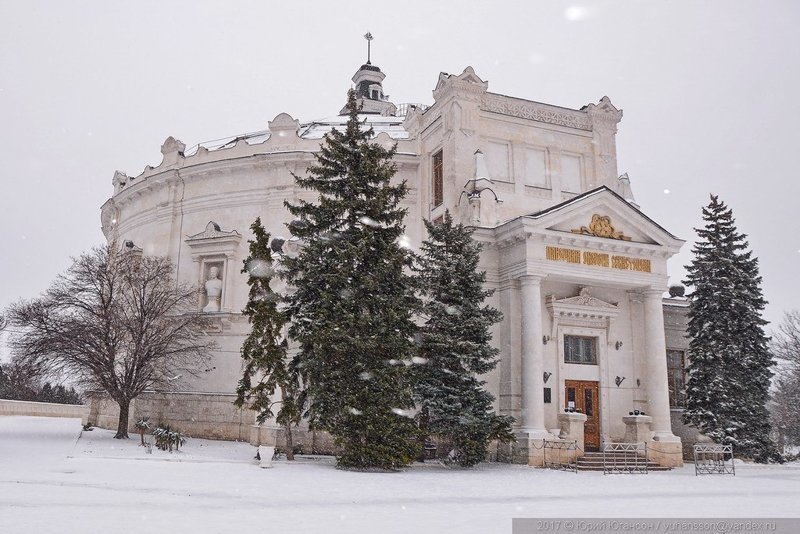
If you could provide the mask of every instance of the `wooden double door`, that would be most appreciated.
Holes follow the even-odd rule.
[[[600,421],[599,398],[599,385],[597,381],[565,380],[565,410],[572,408],[588,416],[584,426],[584,450],[589,451],[598,451],[600,448]]]

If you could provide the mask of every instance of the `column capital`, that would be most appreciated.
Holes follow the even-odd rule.
[[[667,288],[655,287],[647,287],[640,290],[639,289],[639,293],[646,299],[652,299],[656,298],[660,299],[663,298],[663,294],[667,291]]]
[[[540,285],[545,276],[543,275],[524,274],[518,277],[520,284],[525,286],[532,285]]]
[[[644,299],[644,295],[643,295],[642,291],[637,289],[638,290],[628,290],[626,291],[628,298],[629,302],[634,303],[642,303]]]

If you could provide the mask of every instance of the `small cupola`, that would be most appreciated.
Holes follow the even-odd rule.
[[[357,70],[352,79],[355,86],[356,99],[361,108],[361,113],[366,114],[394,115],[397,110],[396,106],[389,101],[389,96],[384,94],[382,85],[385,75],[379,68],[371,63],[371,41],[373,38],[370,32],[363,37],[367,40],[368,47],[367,61]],[[341,116],[348,113],[345,107],[340,112]]]

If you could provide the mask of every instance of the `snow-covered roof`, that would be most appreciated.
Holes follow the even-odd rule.
[[[261,144],[269,139],[271,134],[269,129],[247,133],[201,142],[185,151],[186,156],[194,155],[201,147],[211,151],[233,147],[238,142],[243,140],[249,145]],[[402,127],[405,116],[386,116],[371,114],[363,114],[358,117],[368,125],[372,127],[376,136],[383,132],[393,139],[401,140],[409,138],[409,133]],[[348,117],[344,116],[334,116],[302,123],[299,125],[298,136],[303,139],[322,139],[326,133],[330,132],[334,127],[341,131],[347,123]]]
[[[406,117],[400,116],[385,116],[373,114],[363,114],[358,117],[373,129],[376,136],[385,131],[392,139],[408,139],[408,132],[401,127]],[[340,130],[345,126],[348,116],[334,116],[302,124],[300,127],[299,134],[301,138],[312,139],[320,139],[334,127]]]

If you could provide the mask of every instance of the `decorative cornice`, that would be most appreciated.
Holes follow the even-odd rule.
[[[486,92],[482,99],[481,106],[482,110],[525,119],[587,131],[592,131],[592,123],[587,113],[583,111],[573,110],[521,99]]]

